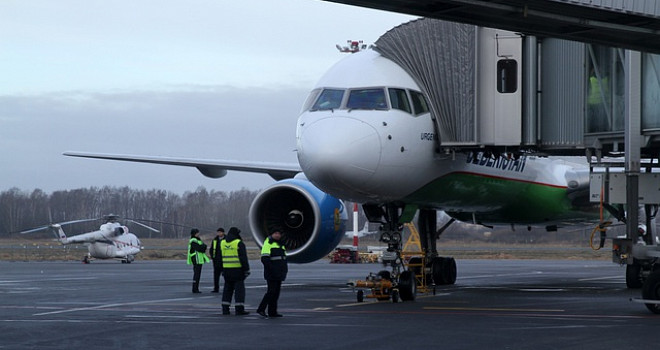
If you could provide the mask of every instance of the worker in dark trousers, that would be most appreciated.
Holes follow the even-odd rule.
[[[223,227],[217,229],[217,234],[212,241],[211,245],[209,249],[209,253],[213,264],[213,283],[214,288],[211,293],[219,293],[219,283],[220,277],[222,270],[222,265],[221,242],[225,237],[225,232]]]
[[[250,314],[244,309],[245,295],[245,288],[244,281],[250,273],[246,248],[240,236],[240,229],[231,226],[225,238],[221,243],[222,265],[224,281],[222,300],[222,315],[229,315],[232,297],[234,297],[235,303],[235,314],[240,316]]]
[[[286,248],[281,242],[282,235],[280,231],[275,230],[264,241],[261,253],[261,261],[264,266],[264,278],[267,283],[267,290],[256,312],[263,317],[269,317],[273,318],[284,316],[278,313],[278,301],[282,283],[286,278],[288,271],[288,267],[286,257]],[[265,313],[267,308],[268,314]]]
[[[202,293],[199,289],[199,285],[201,274],[203,264],[209,261],[209,257],[205,254],[207,247],[199,237],[199,230],[195,228],[191,230],[191,237],[189,241],[187,259],[187,265],[193,265],[193,276],[192,293]]]

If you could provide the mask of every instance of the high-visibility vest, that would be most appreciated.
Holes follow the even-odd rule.
[[[261,253],[261,257],[266,256],[270,257],[271,261],[274,260],[286,260],[286,250],[285,246],[280,244],[276,241],[273,241],[271,244],[269,237],[267,237],[264,242],[262,248]],[[271,255],[271,251],[273,248],[277,248],[282,249],[282,255],[278,256],[273,256]]]
[[[192,243],[194,242],[200,245],[203,245],[203,242],[199,239],[195,237],[192,237],[189,242],[188,248],[187,263],[188,265],[193,264],[193,258],[196,264],[203,264],[209,261],[210,260],[206,254],[204,252],[192,251]]]
[[[212,258],[214,258],[215,259],[217,255],[217,243],[221,240],[217,239],[213,239],[212,242]]]
[[[238,250],[238,246],[241,240],[237,239],[232,240],[234,241],[228,242],[222,239],[221,246],[222,258],[223,268],[241,268],[242,266],[239,257]]]

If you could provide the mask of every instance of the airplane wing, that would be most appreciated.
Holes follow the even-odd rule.
[[[64,152],[63,155],[67,156],[89,158],[124,161],[146,163],[194,167],[204,175],[211,178],[220,178],[226,175],[228,170],[258,173],[263,173],[267,174],[276,180],[291,178],[302,171],[298,164],[269,162],[244,161],[230,160],[220,160],[181,158],[154,156],[147,156],[116,154],[86,153],[81,152]]]

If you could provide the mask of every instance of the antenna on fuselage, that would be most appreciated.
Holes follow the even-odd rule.
[[[354,53],[367,49],[367,45],[362,43],[364,42],[361,40],[358,41],[354,40],[347,40],[348,46],[341,46],[337,44],[336,47],[340,52],[345,53]]]

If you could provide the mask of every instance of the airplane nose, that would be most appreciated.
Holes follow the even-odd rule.
[[[307,178],[324,191],[338,195],[349,189],[353,191],[364,191],[379,165],[381,156],[381,147],[379,135],[375,128],[363,121],[347,117],[332,116],[333,117],[310,121],[301,126],[298,139],[298,154],[299,162]]]

